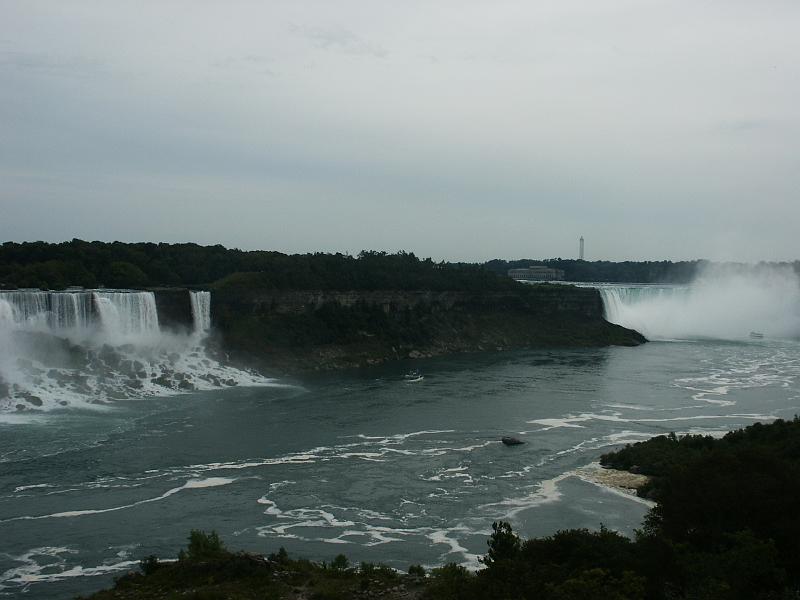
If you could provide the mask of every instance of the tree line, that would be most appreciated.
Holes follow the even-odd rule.
[[[496,290],[519,289],[518,284],[476,264],[455,264],[417,258],[413,253],[364,251],[357,256],[326,253],[313,253],[289,255],[272,251],[251,251],[193,244],[90,242],[75,239],[69,242],[55,244],[42,242],[16,243],[8,242],[0,245],[0,287],[11,288],[31,287],[45,289],[63,289],[69,286],[127,288],[170,286],[208,286],[215,282],[229,286],[239,285],[281,289],[367,289]]]
[[[492,260],[485,263],[436,262],[429,258],[422,259],[409,252],[363,251],[357,256],[336,253],[310,253],[289,255],[274,251],[247,251],[215,245],[153,243],[91,242],[75,239],[62,243],[32,242],[19,243],[7,242],[0,245],[0,288],[28,287],[46,289],[63,289],[69,286],[127,288],[170,286],[205,286],[229,278],[225,283],[285,289],[357,289],[503,290],[520,288],[506,277],[509,269],[538,264],[563,270],[567,281],[636,283],[689,283],[710,263],[703,260],[674,262],[668,261],[620,262],[571,260],[558,258],[543,260]],[[789,267],[800,273],[800,262],[771,264]]]

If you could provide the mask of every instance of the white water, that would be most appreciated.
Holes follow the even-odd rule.
[[[91,292],[45,292],[34,290],[0,292],[0,327],[7,329],[20,329],[44,331],[53,330],[72,333],[88,330],[91,322],[93,298]]]
[[[165,332],[160,329],[155,296],[152,292],[114,291],[47,292],[36,290],[0,292],[0,411],[46,410],[65,406],[101,406],[120,399],[170,395],[175,393],[240,385],[264,385],[270,381],[260,376],[223,365],[209,355],[205,343],[211,320],[210,292],[192,292],[189,298],[194,321],[194,331],[190,336]]]
[[[190,291],[190,298],[194,327],[195,333],[204,333],[211,329],[211,293],[207,291]]]
[[[102,328],[111,343],[115,345],[126,342],[137,342],[144,338],[152,338],[160,333],[154,292],[93,292],[94,301]]]
[[[629,285],[597,285],[604,302],[607,320],[639,331],[649,339],[695,339],[706,338],[732,340],[748,339],[750,332],[759,332],[770,338],[788,339],[800,337],[800,282],[797,275],[791,268],[759,267],[714,267],[704,270],[690,286]]]

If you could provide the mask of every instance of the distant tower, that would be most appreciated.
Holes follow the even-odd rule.
[[[583,236],[581,236],[579,242],[579,260],[584,260],[584,240]]]

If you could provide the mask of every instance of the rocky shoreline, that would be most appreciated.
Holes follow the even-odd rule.
[[[602,466],[598,461],[577,469],[573,472],[578,478],[621,494],[635,498],[639,502],[651,507],[656,506],[654,501],[640,497],[639,491],[650,483],[652,478],[646,475]]]

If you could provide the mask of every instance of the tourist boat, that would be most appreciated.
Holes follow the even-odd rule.
[[[417,371],[418,370],[414,370],[404,375],[404,381],[408,383],[414,382],[418,382],[424,379],[424,376]]]
[[[761,339],[764,337],[764,333],[752,331],[749,333],[749,337],[753,339]]]

